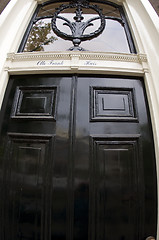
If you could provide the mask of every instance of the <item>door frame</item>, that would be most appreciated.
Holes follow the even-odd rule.
[[[143,135],[141,132],[141,136],[140,134],[140,130],[139,132],[137,131],[141,128],[137,129],[135,125],[134,127],[133,125],[133,129],[136,129],[135,132],[131,130],[129,133],[129,130],[130,122],[134,125],[134,122],[137,123],[139,119],[139,123],[141,119],[142,127],[146,121],[143,121],[141,116],[142,114],[140,115],[139,109],[142,110],[143,106],[147,107],[144,109],[146,110],[147,109],[148,114],[147,116],[149,120],[149,114],[147,103],[145,96],[145,88],[143,84],[142,83],[142,78],[134,77],[130,77],[124,76],[126,77],[120,76],[100,75],[82,74],[70,74],[72,75],[64,74],[50,74],[46,75],[44,74],[36,75],[25,75],[23,78],[23,75],[15,76],[11,76],[11,80],[10,83],[7,88],[7,93],[5,96],[5,100],[3,106],[3,111],[5,107],[5,109],[10,109],[12,105],[13,109],[11,110],[11,114],[7,111],[7,117],[9,122],[10,128],[8,135],[12,142],[10,146],[12,146],[12,143],[17,141],[17,140],[21,142],[23,138],[24,143],[25,142],[27,138],[32,140],[32,138],[36,139],[37,137],[37,141],[36,141],[38,144],[38,139],[42,138],[40,137],[44,138],[44,142],[46,139],[50,139],[56,135],[54,132],[53,135],[48,135],[48,134],[45,136],[44,132],[39,132],[41,133],[37,135],[37,130],[36,130],[31,134],[29,127],[26,131],[25,129],[25,133],[21,133],[21,131],[24,127],[20,130],[20,132],[14,133],[16,132],[15,127],[15,123],[13,119],[17,119],[16,118],[22,121],[22,118],[25,122],[26,125],[26,115],[24,114],[23,116],[20,114],[23,107],[21,108],[23,100],[19,102],[19,97],[18,92],[20,94],[21,90],[24,94],[23,96],[28,93],[29,90],[35,94],[34,90],[35,91],[39,90],[39,88],[42,89],[57,89],[60,87],[56,85],[60,84],[61,80],[60,79],[62,77],[69,77],[74,81],[71,81],[71,89],[74,89],[75,91],[72,92],[72,96],[70,96],[70,101],[75,100],[71,105],[70,111],[71,115],[70,121],[73,123],[68,124],[70,127],[70,131],[69,129],[70,135],[68,133],[70,140],[71,152],[73,153],[72,147],[73,147],[75,143],[73,139],[75,138],[73,137],[72,139],[72,134],[74,135],[72,131],[74,128],[74,117],[76,118],[82,115],[80,114],[75,117],[73,109],[75,110],[75,104],[76,106],[78,105],[75,99],[75,94],[77,85],[78,86],[80,87],[80,82],[76,85],[74,80],[77,80],[79,76],[79,78],[84,78],[85,80],[82,85],[86,83],[87,87],[85,88],[86,92],[84,90],[86,98],[88,101],[88,106],[86,104],[85,113],[89,112],[88,111],[89,107],[92,103],[91,99],[95,96],[94,93],[92,96],[92,90],[98,91],[102,89],[105,91],[106,89],[110,91],[110,90],[114,92],[115,91],[116,92],[122,90],[126,93],[126,92],[131,91],[132,99],[134,99],[132,102],[134,103],[132,109],[134,109],[134,110],[131,116],[132,116],[131,120],[128,118],[122,119],[122,117],[119,121],[123,122],[124,126],[124,130],[125,128],[125,124],[127,124],[126,131],[127,132],[119,132],[121,131],[120,129],[118,134],[115,129],[115,134],[114,134],[107,129],[109,131],[104,133],[102,128],[99,135],[95,130],[95,134],[91,132],[90,135],[88,142],[89,141],[91,145],[91,146],[88,150],[89,154],[92,156],[94,160],[93,162],[96,162],[94,153],[97,151],[96,144],[99,146],[101,143],[104,144],[107,142],[108,145],[113,145],[118,143],[118,148],[121,143],[124,144],[131,145],[131,148],[134,144],[134,148],[136,153],[135,155],[137,160],[141,155],[142,157],[142,149],[143,149],[147,150],[145,148],[141,147],[141,151],[139,151],[139,147],[141,143],[142,146],[142,140],[139,138],[143,136],[148,136],[146,135],[145,134],[145,130]],[[138,208],[142,203],[144,207],[143,201],[144,197],[144,190],[142,191],[139,187],[139,193],[141,193],[140,197],[141,197],[140,201],[138,201]],[[94,172],[94,164],[92,165],[92,160],[91,162],[89,161],[91,168],[90,181],[90,185],[92,185],[94,186],[93,182],[94,182],[92,177],[92,172]],[[141,162],[139,161],[136,162],[135,166],[139,166],[137,168],[137,172],[142,175],[142,164],[138,162]],[[86,122],[91,124],[91,114],[86,115]],[[80,92],[79,93],[77,98],[78,100],[85,99],[84,97],[81,98],[81,89],[83,92],[83,88],[80,88]],[[8,102],[7,98],[9,95],[10,92],[12,97],[14,100],[13,102],[11,101]],[[146,189],[149,189],[149,193],[151,192],[151,188],[147,186],[149,186],[149,182],[145,180],[146,185]],[[141,107],[141,102],[140,96],[144,97],[144,101],[145,105],[143,104]],[[70,82],[69,80],[65,81],[65,87],[69,86]],[[112,124],[118,124],[116,120],[115,123],[113,119],[109,119],[110,122],[112,122]],[[136,177],[136,179],[138,183],[140,182],[141,186],[144,186],[142,181],[141,178],[139,182]],[[14,127],[15,128],[11,129],[11,123],[12,119],[14,123]],[[111,79],[115,80],[116,85],[115,83],[114,88],[111,81]],[[44,79],[45,77],[51,79],[51,81],[44,81]],[[141,90],[139,95],[139,91],[137,91],[137,89],[141,89],[142,86],[143,91],[143,96]],[[15,94],[14,99],[13,96],[13,91],[12,89],[11,91],[12,85],[15,92]],[[91,77],[94,80],[90,83],[89,81]],[[20,128],[19,124],[22,124],[19,122],[17,130],[21,129]],[[107,84],[105,84],[105,82],[99,80],[101,79],[105,81],[106,79]],[[40,87],[37,87],[36,84],[38,84],[40,82]],[[30,119],[27,115],[28,120],[29,118],[31,121],[32,117],[30,114]],[[140,108],[139,106],[138,110],[134,108],[138,106],[140,105]],[[92,190],[90,190],[90,196],[92,196]],[[56,83],[55,86],[53,81],[55,79],[56,81]],[[94,122],[95,124],[95,122],[98,124],[99,119]],[[38,79],[43,79],[43,82],[38,81],[40,80]],[[138,192],[138,190],[137,189],[132,192]],[[33,82],[31,84],[30,81],[32,78]],[[96,79],[100,81],[95,82],[94,79],[96,80]],[[107,119],[103,120],[101,121],[108,121],[108,119],[106,120]],[[127,83],[126,81],[124,85],[124,80],[127,80]],[[156,197],[155,199],[155,207],[156,205]],[[151,127],[151,125],[150,121],[148,120],[149,123]],[[8,107],[6,108],[6,104],[8,104]],[[76,110],[79,114],[80,112],[79,110],[78,112],[76,108]],[[112,126],[112,131],[114,128],[114,126]],[[111,144],[113,143],[110,141],[114,141],[114,144]],[[86,80],[88,80],[88,86]],[[62,91],[63,93],[64,91],[64,87]],[[144,142],[147,142],[147,137],[146,137],[146,141]],[[144,177],[142,177],[142,178],[144,182]],[[60,77],[59,80],[58,82],[58,77]],[[49,129],[50,128],[47,128],[47,132]],[[131,98],[130,96],[130,101],[131,103]],[[6,126],[6,121],[4,123]],[[137,101],[137,99],[140,99],[140,100]],[[45,115],[45,120],[46,120],[46,116]],[[153,163],[154,166],[154,160],[152,163]],[[15,100],[17,97],[17,101]],[[107,124],[105,123],[103,122],[103,124]],[[122,125],[120,125],[119,130],[121,126]],[[49,134],[51,134],[50,132],[49,130]],[[144,156],[142,159],[144,160]],[[148,172],[148,168],[146,168],[147,170]],[[156,182],[154,185],[156,186]],[[140,222],[140,226],[142,226],[141,224]],[[11,119],[10,120],[10,115],[11,117]],[[44,119],[42,118],[43,119],[38,119],[40,120]],[[128,195],[125,196],[129,196],[129,193]],[[151,214],[150,210],[149,213]],[[24,92],[27,91],[27,93]],[[45,92],[44,90],[43,94]],[[64,96],[69,96],[67,95],[66,95]],[[85,101],[83,102],[87,102],[87,101]],[[81,107],[83,105],[82,103]],[[128,117],[128,115],[125,116]],[[80,125],[81,124],[77,125],[80,126]],[[131,131],[132,134],[130,134]],[[150,134],[151,136],[153,135],[151,134]],[[130,156],[130,159],[132,160]],[[125,199],[125,198],[126,197],[122,198]],[[139,216],[141,214],[140,212]],[[23,80],[25,79],[26,81]],[[136,81],[131,81],[134,80]],[[49,85],[52,84],[53,84],[53,85]],[[5,110],[4,113],[6,112]],[[93,205],[94,207],[94,202]],[[15,83],[16,81],[16,85]],[[101,82],[101,86],[100,84]],[[136,84],[137,82],[137,86]]]
[[[159,60],[159,51],[158,44],[159,32],[158,28],[159,24],[159,19],[157,15],[148,0],[137,0],[132,2],[132,0],[112,0],[112,2],[123,5],[134,39],[138,54],[122,54],[100,53],[83,53],[71,52],[37,53],[39,54],[31,53],[16,53],[19,47],[21,40],[33,14],[38,4],[47,1],[45,0],[30,0],[26,1],[16,0],[11,0],[7,7],[0,16],[0,35],[3,37],[0,48],[1,55],[0,74],[1,78],[0,95],[0,105],[2,103],[6,87],[9,79],[9,75],[17,74],[58,73],[84,73],[105,74],[138,76],[142,76],[144,80],[147,95],[151,118],[153,131],[155,148],[157,171],[157,177],[159,177],[159,96],[158,92],[159,86],[158,78]],[[37,62],[42,61],[52,60],[63,61],[63,66],[57,65],[52,66],[48,65],[37,65]],[[85,61],[91,61],[91,65],[85,63]],[[159,240],[159,223],[158,226],[158,235],[157,239]],[[97,62],[100,64],[94,65],[92,62]],[[159,191],[159,184],[158,186],[158,193]]]

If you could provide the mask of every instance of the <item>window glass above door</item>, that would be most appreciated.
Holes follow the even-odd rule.
[[[103,1],[89,1],[81,0],[75,1],[54,1],[48,2],[40,6],[29,28],[25,37],[26,40],[20,50],[26,52],[43,51],[47,52],[54,51],[84,51],[105,52],[134,53],[135,51],[130,32],[121,7],[109,2]]]

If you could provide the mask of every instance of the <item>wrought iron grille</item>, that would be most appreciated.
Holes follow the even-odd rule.
[[[118,22],[125,30],[128,43],[131,52],[135,52],[135,49],[128,26],[121,7],[115,4],[106,1],[92,0],[94,1],[82,0],[74,0],[70,1],[64,1],[60,3],[56,1],[50,1],[39,6],[28,29],[27,33],[18,51],[23,51],[24,47],[26,47],[26,42],[30,44],[32,41],[33,45],[30,49],[26,48],[26,51],[39,51],[43,50],[43,46],[47,45],[56,41],[57,37],[72,42],[74,45],[65,50],[76,51],[82,51],[89,50],[82,47],[81,43],[94,39],[101,35],[105,30],[107,26],[107,21],[112,20]],[[37,31],[41,33],[37,36],[36,28],[36,24],[44,20],[49,18],[50,22],[44,25],[41,25]],[[109,11],[105,12],[103,8],[101,8],[101,4],[105,4],[109,6],[113,6],[114,12]],[[62,25],[67,27],[68,31],[64,31],[58,24],[59,19],[63,21]],[[46,40],[45,35],[51,33],[49,32],[53,31],[55,35],[50,37]],[[30,42],[29,42],[28,38],[28,34],[32,29],[33,35]],[[68,19],[65,13],[71,13],[73,15],[72,19]],[[91,16],[86,19],[84,13],[90,12],[94,14],[86,14]],[[52,9],[48,6],[53,6],[54,3],[56,8]],[[115,14],[116,9],[120,14]],[[98,26],[94,23],[98,21]],[[38,44],[34,44],[37,40]],[[92,32],[92,27],[94,27]],[[33,32],[34,28],[35,32]]]

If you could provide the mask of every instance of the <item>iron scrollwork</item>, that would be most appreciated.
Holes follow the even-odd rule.
[[[72,41],[74,46],[69,49],[69,50],[82,51],[86,50],[79,46],[80,45],[82,41],[90,40],[98,36],[102,33],[105,28],[106,23],[104,14],[102,13],[102,9],[101,9],[96,5],[90,5],[90,3],[86,0],[74,0],[67,4],[63,4],[58,8],[56,10],[52,18],[52,28],[55,34],[63,39]],[[60,16],[60,12],[61,14],[64,10],[72,8],[73,8],[77,9],[75,11],[74,22],[69,21],[69,20],[62,16]],[[83,12],[82,9],[86,8],[84,9],[90,9],[96,12],[98,16],[90,19],[84,22],[84,17],[82,16]],[[62,32],[57,26],[57,19],[60,19],[64,21],[63,25],[65,25],[69,27],[71,31],[72,35]],[[100,25],[97,30],[88,34],[84,33],[87,27],[93,26],[93,21],[97,20],[98,18],[100,21]]]

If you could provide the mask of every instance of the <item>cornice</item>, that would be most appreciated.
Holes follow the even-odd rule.
[[[55,53],[49,52],[35,52],[33,53],[8,53],[7,58],[7,60],[14,62],[15,61],[24,61],[43,60],[48,60],[52,59],[57,60],[70,60],[75,57],[79,59],[80,60],[93,60],[110,61],[129,62],[139,63],[146,62],[147,62],[147,58],[145,54],[130,54],[114,53],[86,52],[53,52]]]
[[[58,53],[42,52],[27,53],[29,52],[25,53],[8,53],[7,56],[7,60],[16,61],[29,61],[34,60],[51,59],[63,59],[70,60],[70,55],[66,53]]]
[[[67,51],[65,52],[49,52],[15,53],[8,53],[7,60],[4,69],[6,71],[10,74],[32,74],[39,73],[37,74],[50,73],[63,73],[67,72],[72,73],[92,73],[97,74],[95,73],[104,74],[118,74],[124,75],[122,74],[130,75],[128,74],[137,75],[142,75],[149,71],[146,55],[142,54],[132,54],[112,53],[90,52],[73,52]]]

